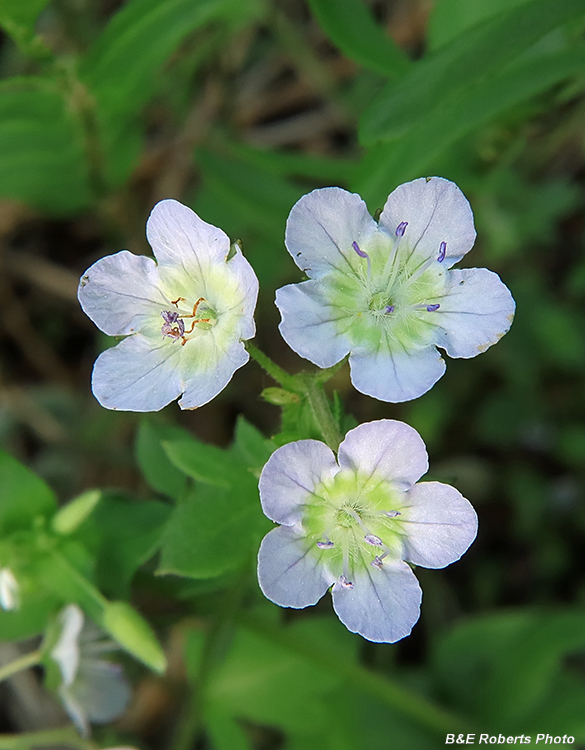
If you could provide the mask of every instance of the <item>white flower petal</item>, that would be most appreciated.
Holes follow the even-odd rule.
[[[477,532],[477,515],[470,503],[453,487],[437,482],[424,482],[416,485],[409,494],[408,499],[409,507],[403,509],[403,529],[406,534],[404,545],[404,558],[415,564],[430,568],[442,568],[459,559],[475,539]]]
[[[58,690],[58,694],[69,717],[77,729],[80,735],[84,738],[90,737],[90,727],[88,719],[84,709],[72,693],[71,688],[61,685]]]
[[[478,355],[497,342],[510,329],[515,309],[515,303],[510,292],[500,279],[498,275],[486,269],[464,269],[450,271],[448,276],[450,284],[445,296],[440,299],[441,308],[434,313],[434,319],[441,331],[434,342],[445,350],[452,357],[469,358]]]
[[[322,295],[319,282],[307,281],[299,284],[288,285],[276,291],[276,305],[281,313],[282,319],[279,329],[284,339],[295,352],[322,368],[330,367],[338,362],[349,353],[349,341],[339,330],[338,320],[347,319],[347,313],[340,309],[329,305],[327,301]]]
[[[109,335],[126,335],[140,329],[144,316],[157,316],[166,302],[164,297],[158,288],[158,271],[153,260],[144,256],[135,255],[125,250],[118,253],[101,259],[91,266],[81,278],[78,291],[78,299],[83,310],[102,331]]]
[[[331,187],[315,190],[301,198],[291,210],[286,227],[285,242],[288,250],[296,264],[312,278],[317,278],[330,271],[334,268],[346,274],[353,274],[359,259],[351,244],[366,242],[377,229],[377,225],[370,215],[366,205],[359,195],[350,193],[340,188]]]
[[[232,302],[231,309],[237,312],[240,318],[238,336],[245,340],[255,337],[255,329],[254,313],[257,301],[259,289],[259,283],[256,275],[251,265],[238,248],[235,255],[226,263],[228,268],[238,282],[240,297]]]
[[[187,274],[204,275],[206,269],[212,264],[224,261],[229,251],[230,241],[227,235],[220,229],[204,221],[191,209],[175,200],[168,199],[159,202],[154,207],[147,222],[146,233],[149,242],[160,266],[183,267]]]
[[[78,641],[84,622],[84,614],[76,604],[69,604],[60,612],[60,621],[62,625],[61,633],[58,641],[50,653],[51,658],[57,663],[61,672],[64,684],[67,686],[71,685],[78,671],[80,656]]]
[[[94,367],[92,379],[92,389],[95,396],[102,406],[107,408],[141,412],[159,410],[178,397],[184,391],[178,369],[178,363],[182,348],[180,342],[170,342],[162,339],[159,345],[154,344],[151,338],[136,333],[124,340],[116,346],[105,351],[98,357]]]
[[[375,353],[363,352],[352,352],[349,359],[352,383],[356,389],[365,394],[383,401],[396,403],[410,400],[419,397],[429,390],[445,372],[446,364],[433,345],[422,348],[408,349],[379,350]]]
[[[336,474],[338,469],[334,454],[329,447],[320,441],[308,439],[289,443],[279,448],[273,453],[264,467],[259,480],[260,497],[264,513],[272,520],[289,526],[298,522],[302,515],[304,505],[310,501],[312,492],[320,483]]]
[[[197,408],[209,402],[224,389],[232,378],[235,370],[246,364],[249,359],[249,355],[240,341],[234,341],[225,352],[219,348],[213,335],[208,335],[188,342],[184,348],[190,347],[190,352],[182,352],[183,356],[180,366],[180,372],[184,374],[181,388],[183,395],[179,402],[179,406],[184,409],[190,409]]]
[[[129,685],[120,666],[103,660],[82,660],[82,665],[79,676],[71,688],[70,692],[89,720],[96,723],[108,723],[124,712],[129,702],[131,693]]]
[[[283,607],[300,608],[316,604],[335,579],[328,571],[322,560],[323,553],[316,548],[310,548],[306,540],[297,529],[282,525],[268,533],[262,541],[258,555],[258,578],[260,587],[267,598]]]
[[[457,262],[472,248],[476,236],[471,207],[462,192],[454,183],[439,177],[417,179],[399,186],[389,195],[379,222],[389,233],[394,234],[398,225],[404,222],[408,222],[404,237],[410,247],[414,247],[426,257],[438,256],[441,242],[446,242],[445,266],[449,267]]]
[[[428,469],[428,458],[423,440],[415,429],[400,421],[386,419],[362,424],[349,431],[339,448],[338,460],[341,468],[348,468],[368,477],[372,475],[402,484],[413,485]]]
[[[360,560],[353,571],[349,571],[353,588],[345,588],[336,583],[332,591],[334,609],[342,623],[352,632],[358,633],[370,641],[393,643],[408,635],[419,618],[422,592],[415,576],[409,566],[403,562],[384,563],[380,570]]]

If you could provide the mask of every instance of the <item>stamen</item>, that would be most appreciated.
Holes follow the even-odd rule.
[[[332,540],[329,540],[325,541],[320,541],[316,543],[316,546],[321,549],[330,549],[334,547],[334,542],[330,541]]]
[[[164,321],[161,330],[162,336],[172,338],[174,341],[179,339],[185,334],[185,328],[183,320],[181,320],[179,314],[175,311],[162,311],[161,315]]]
[[[364,537],[365,541],[369,544],[376,546],[382,547],[384,546],[382,541],[378,536],[371,534],[366,534]]]
[[[444,240],[440,243],[439,254],[437,259],[440,264],[444,261],[446,254],[447,244]]]
[[[426,309],[428,312],[432,312],[436,311],[440,308],[440,304],[431,304],[426,307]]]
[[[352,589],[354,588],[354,584],[348,580],[346,576],[343,573],[339,578],[339,584],[342,588],[347,589]]]
[[[404,236],[405,231],[408,225],[408,222],[404,221],[400,222],[395,231],[396,237],[400,237]]]
[[[389,305],[385,307],[385,313],[388,314],[393,313],[395,309],[394,305]]]
[[[383,566],[383,560],[388,554],[387,550],[386,552],[379,556],[375,556],[374,560],[370,562],[371,566],[372,566],[380,570],[382,570]]]
[[[368,254],[360,248],[357,242],[353,240],[352,247],[359,257],[367,259],[367,277],[368,285],[371,281],[371,260]]]
[[[401,515],[400,511],[392,510],[390,511],[384,511],[383,514],[388,517],[390,518],[394,518]]]

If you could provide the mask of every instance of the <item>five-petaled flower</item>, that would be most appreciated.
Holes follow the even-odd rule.
[[[190,209],[174,200],[163,200],[154,207],[147,224],[147,236],[157,261],[125,251],[103,258],[90,267],[81,278],[78,295],[83,310],[103,332],[112,336],[126,336],[123,341],[100,355],[94,366],[92,388],[97,400],[107,408],[134,411],[157,411],[181,395],[179,406],[193,409],[210,401],[227,385],[236,370],[249,360],[243,341],[254,336],[255,330],[253,315],[258,293],[258,282],[253,270],[236,245],[230,251],[230,240],[223,231],[203,221]]]
[[[82,611],[76,604],[70,604],[63,608],[59,615],[60,632],[57,641],[50,652],[50,657],[59,669],[60,681],[57,690],[67,712],[82,736],[87,737],[90,732],[90,722],[107,723],[119,716],[126,709],[130,696],[130,688],[120,665],[108,661],[102,658],[105,653],[118,649],[117,644],[106,638],[104,633],[91,622],[86,620]]]
[[[303,440],[287,444],[276,450],[266,464],[260,478],[260,493],[263,510],[268,517],[281,525],[268,533],[261,545],[258,558],[258,574],[260,586],[267,597],[280,606],[300,608],[315,604],[331,586],[334,610],[348,629],[374,642],[394,642],[408,635],[418,618],[422,591],[408,562],[428,568],[442,568],[459,559],[476,537],[477,517],[470,503],[453,487],[437,482],[416,483],[429,467],[424,442],[414,429],[399,421],[382,420],[363,424],[348,432],[339,449],[338,460],[325,444],[315,440]]]
[[[352,382],[359,391],[384,401],[399,402],[416,398],[429,390],[445,371],[445,364],[436,347],[444,349],[450,357],[471,358],[487,349],[509,330],[516,305],[509,291],[496,274],[485,269],[447,270],[470,250],[476,237],[470,205],[457,186],[441,177],[421,178],[399,186],[389,197],[377,222],[372,218],[360,196],[335,187],[316,190],[298,200],[287,221],[286,245],[296,264],[306,273],[310,280],[278,289],[275,301],[283,317],[279,328],[285,340],[298,354],[325,369],[349,355]]]

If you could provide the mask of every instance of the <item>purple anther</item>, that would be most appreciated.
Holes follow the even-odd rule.
[[[440,243],[439,254],[437,259],[440,264],[444,261],[446,254],[447,244],[444,240]]]
[[[389,305],[385,307],[385,313],[388,314],[393,313],[395,309],[396,308],[392,305]]]
[[[364,537],[365,541],[369,544],[376,546],[382,547],[383,543],[381,539],[375,535],[371,534],[366,534]]]
[[[383,514],[390,518],[394,518],[401,515],[400,511],[392,510],[391,511],[387,511]]]
[[[438,304],[432,304],[427,306],[426,309],[429,312],[433,312],[437,311],[440,307],[440,304],[436,303]]]
[[[161,330],[163,337],[168,337],[178,341],[185,333],[185,328],[184,321],[179,316],[178,312],[174,311],[162,311],[161,315],[164,321]]]
[[[379,556],[375,556],[374,560],[370,563],[372,567],[373,567],[379,570],[382,570],[383,566],[383,561],[381,557]]]
[[[354,585],[353,583],[348,580],[346,576],[342,574],[339,578],[339,584],[342,588],[349,589],[353,589]]]
[[[171,325],[175,323],[179,320],[179,313],[175,311],[161,311],[161,315],[166,324]]]
[[[356,241],[352,241],[352,246],[354,250],[360,257],[364,258],[368,258],[368,254],[360,249],[359,245]]]
[[[316,546],[321,549],[329,549],[333,547],[334,547],[334,542],[333,542],[329,540],[327,541],[320,541],[316,543]]]
[[[396,237],[400,237],[404,236],[405,231],[408,225],[408,222],[404,221],[402,221],[397,227],[395,231]]]

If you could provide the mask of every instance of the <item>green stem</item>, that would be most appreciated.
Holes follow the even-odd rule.
[[[360,689],[386,704],[397,712],[429,730],[444,737],[446,733],[461,732],[466,733],[476,731],[467,720],[436,705],[424,697],[402,686],[390,679],[367,669],[361,665],[342,658],[338,654],[314,645],[282,628],[276,628],[273,623],[268,624],[257,618],[248,614],[241,614],[238,618],[238,622],[247,629],[280,646],[288,649],[325,668],[328,672],[335,673],[345,678],[349,684]]]
[[[10,663],[0,668],[0,682],[11,677],[15,674],[19,672],[39,664],[42,656],[41,651],[38,650],[22,656]]]
[[[295,376],[289,374],[259,349],[251,341],[246,341],[245,346],[251,357],[277,382],[284,388],[295,392],[298,391],[298,383]]]
[[[68,727],[16,734],[0,735],[0,750],[30,750],[41,747],[62,747],[76,748],[79,750],[95,750],[96,746],[91,742],[80,737],[72,726]]]
[[[312,374],[306,374],[302,380],[304,387],[303,391],[310,405],[325,442],[336,453],[343,438],[332,412],[322,385]]]

